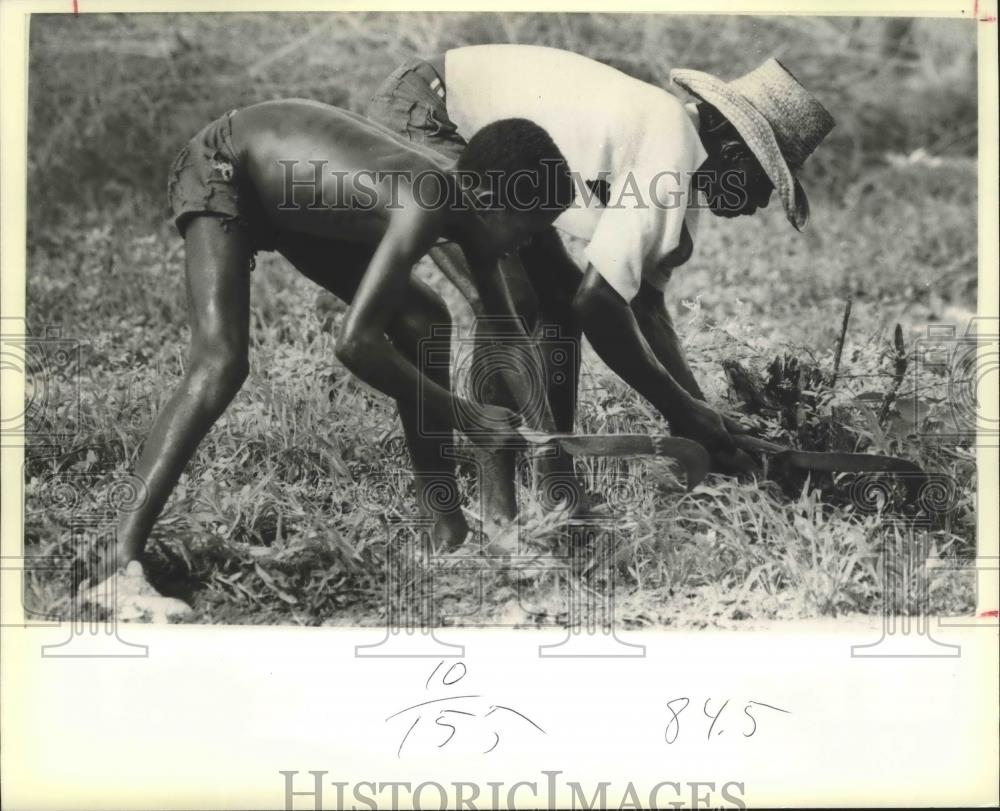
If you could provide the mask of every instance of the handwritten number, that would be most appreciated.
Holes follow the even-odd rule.
[[[755,705],[780,712],[786,714],[791,714],[791,712],[782,708],[756,701],[750,701],[744,709],[744,713],[748,716],[753,723],[753,728],[749,734],[744,733],[744,737],[750,737],[755,734],[757,727],[755,718],[749,711],[752,706]]]
[[[715,724],[721,714],[729,703],[729,698],[724,702],[717,713],[713,715],[708,711],[708,706],[711,699],[706,699],[703,709],[703,712],[707,717],[712,718],[712,722],[709,728],[707,738],[710,740]],[[722,729],[721,731],[717,734],[722,734]]]
[[[776,706],[757,701],[750,701],[750,703],[780,712],[787,714],[791,714],[791,711],[786,710]]]
[[[408,738],[410,734],[416,726],[421,720],[421,716],[418,716],[413,723],[409,728],[401,741],[397,751],[397,758],[400,758],[403,746]]]
[[[676,739],[679,733],[679,718],[680,714],[688,705],[691,701],[686,697],[680,697],[672,700],[667,703],[667,707],[672,716],[666,727],[664,736],[666,744],[672,744]],[[673,704],[678,702],[683,702],[683,704],[678,710],[674,710]]]
[[[450,667],[441,678],[441,683],[446,686],[451,686],[462,680],[467,674],[467,669],[463,662],[457,662]],[[425,689],[429,689],[431,682],[443,664],[445,660],[440,660],[428,677],[425,683]]]
[[[667,744],[673,744],[679,736],[679,717],[691,701],[686,697],[680,697],[671,700],[666,705],[672,715],[664,731],[664,739]],[[745,726],[742,734],[745,739],[751,737],[757,732],[758,724],[752,709],[764,708],[787,714],[792,714],[789,710],[762,702],[750,700],[745,704],[743,712],[751,723],[752,727],[748,732]],[[709,741],[713,738],[724,734],[724,729],[715,730],[718,721],[730,702],[727,698],[714,713],[709,706],[714,699],[708,697],[703,704],[703,715],[711,720],[706,736]]]
[[[447,707],[440,709],[434,720],[435,726],[448,731],[445,737],[436,745],[439,750],[451,743],[457,733],[457,719],[454,725],[445,720],[449,714],[467,717],[473,719],[470,723],[475,724],[500,711],[512,714],[527,722],[539,732],[546,734],[544,730],[529,717],[511,707],[491,703],[489,710],[483,714]],[[441,659],[430,673],[425,682],[425,690],[429,690],[432,682],[448,687],[453,686],[467,676],[467,667],[461,661],[451,665],[443,675],[438,675],[445,662]],[[414,711],[428,706],[483,698],[477,694],[449,695],[420,702],[393,713],[386,718],[386,722]],[[397,749],[397,758],[401,757],[402,750],[423,716],[418,713],[404,735]],[[483,754],[490,753],[498,747],[500,739],[498,726],[490,730],[494,736],[494,742]],[[675,701],[683,700],[686,706],[688,699],[675,699]]]
[[[442,660],[437,664],[425,683],[425,690],[430,688],[429,687],[430,682],[441,666],[445,662]]]
[[[500,739],[498,733],[494,732],[495,740],[492,746],[483,752],[483,754],[487,754],[493,751],[498,745]]]
[[[451,741],[457,731],[456,727],[446,722],[442,723],[443,719],[443,715],[439,715],[435,720],[435,725],[442,727],[446,727],[451,730],[451,731],[447,738],[438,745],[438,748],[441,748]]]

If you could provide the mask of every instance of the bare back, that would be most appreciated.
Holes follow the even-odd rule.
[[[233,120],[233,144],[246,177],[256,192],[263,214],[272,224],[283,230],[306,233],[327,238],[374,244],[382,238],[396,197],[394,187],[423,172],[448,168],[450,160],[430,150],[402,140],[388,129],[357,114],[311,100],[289,99],[261,103],[239,110]],[[400,173],[393,179],[389,173]]]

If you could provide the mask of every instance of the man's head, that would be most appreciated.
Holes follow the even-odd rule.
[[[805,227],[809,213],[808,200],[796,177],[804,162],[834,126],[833,118],[817,99],[812,96],[778,60],[772,58],[756,69],[728,83],[706,73],[692,70],[671,70],[671,80],[698,99],[701,122],[700,133],[709,156],[703,168],[715,171],[715,184],[729,184],[728,194],[712,208],[723,217],[752,212],[766,204],[769,195],[766,179],[777,193],[789,220],[798,231]],[[744,193],[732,192],[737,180]],[[736,194],[743,199],[735,203]]]
[[[546,131],[530,120],[513,118],[491,123],[477,132],[470,140],[455,166],[462,179],[463,185],[471,190],[477,214],[488,230],[495,250],[500,253],[510,252],[545,228],[572,203],[574,195],[573,184],[565,158]]]
[[[748,145],[732,123],[714,107],[706,102],[699,102],[697,106],[699,114],[699,134],[708,156],[699,169],[695,179],[696,187],[704,194],[710,210],[718,216],[729,217],[754,214],[758,209],[767,207],[775,186]]]

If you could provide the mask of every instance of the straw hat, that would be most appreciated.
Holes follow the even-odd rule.
[[[715,107],[730,121],[743,138],[774,185],[789,220],[800,232],[808,222],[809,206],[805,193],[795,176],[804,162],[833,127],[835,122],[830,114],[794,77],[777,59],[771,58],[754,70],[730,82],[725,82],[707,73],[693,70],[677,69],[670,72],[671,80],[689,93]]]

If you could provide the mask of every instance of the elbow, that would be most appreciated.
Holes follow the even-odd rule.
[[[634,319],[629,303],[591,267],[580,285],[572,302],[573,316],[578,326],[588,337],[596,349],[595,341],[606,346],[606,339],[610,339],[624,328],[629,327],[629,318],[634,326]]]
[[[618,296],[609,288],[605,291],[603,280],[601,284],[581,284],[572,301],[572,311],[577,324],[586,332],[589,327],[600,323],[601,319],[607,317],[610,313],[609,307],[613,306]]]
[[[371,337],[363,333],[353,332],[344,332],[338,338],[335,350],[335,356],[346,368],[355,373],[365,362],[366,358],[370,360],[374,348],[374,342]]]

